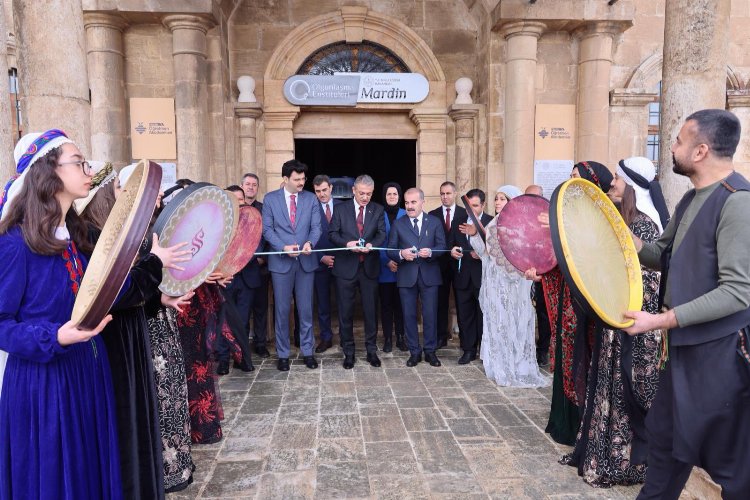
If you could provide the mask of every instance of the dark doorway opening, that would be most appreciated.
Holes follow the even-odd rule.
[[[295,139],[295,158],[307,164],[310,169],[306,189],[312,191],[312,179],[319,174],[325,174],[332,178],[349,177],[353,179],[362,174],[370,175],[376,181],[372,200],[383,205],[382,194],[382,186],[387,182],[398,182],[404,190],[416,186],[416,140],[384,139]],[[350,188],[346,195],[351,196]]]

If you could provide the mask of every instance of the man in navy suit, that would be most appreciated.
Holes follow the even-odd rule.
[[[437,260],[438,254],[433,255],[433,250],[446,250],[445,232],[439,219],[423,211],[424,193],[420,188],[410,188],[404,195],[407,216],[396,220],[392,226],[388,244],[388,248],[401,248],[401,250],[388,250],[389,259],[398,262],[397,283],[401,300],[408,346],[411,355],[406,364],[410,367],[414,367],[421,361],[422,353],[417,330],[417,297],[421,298],[424,335],[424,346],[425,360],[432,366],[442,365],[435,353],[437,346],[437,302],[438,288],[442,282],[440,270]]]
[[[317,302],[317,314],[320,333],[320,340],[315,350],[316,353],[321,353],[332,347],[333,333],[331,327],[331,307],[330,294],[331,286],[335,280],[332,279],[332,270],[335,260],[335,254],[332,252],[328,254],[318,254],[319,265],[315,272],[314,282],[315,290],[315,298]],[[334,207],[340,203],[332,199],[332,187],[328,175],[318,175],[313,180],[313,187],[321,209],[320,223],[321,227],[321,236],[314,249],[324,249],[333,248],[328,236],[329,224],[332,219]]]
[[[285,251],[286,255],[270,255],[268,262],[274,288],[275,334],[277,354],[279,358],[277,367],[281,371],[288,371],[290,347],[289,315],[293,293],[300,317],[300,346],[306,367],[313,369],[319,366],[313,355],[314,341],[312,330],[312,301],[314,285],[314,273],[318,266],[318,258],[310,252],[321,236],[320,217],[320,205],[314,195],[303,190],[308,169],[307,165],[297,160],[288,160],[282,167],[283,187],[265,195],[263,211],[263,235],[271,251]]]
[[[479,301],[479,292],[481,287],[482,269],[482,261],[473,249],[464,231],[466,226],[473,224],[472,220],[465,211],[464,214],[454,217],[448,239],[448,245],[451,249],[453,281],[460,332],[460,343],[464,354],[458,359],[458,364],[467,364],[476,359],[477,349],[482,337],[483,325],[483,317]],[[484,227],[492,220],[491,216],[483,212],[486,198],[485,193],[479,189],[472,189],[466,193],[472,211]]]
[[[370,250],[373,246],[378,247],[383,245],[386,237],[383,206],[370,201],[374,188],[374,181],[369,175],[360,175],[355,181],[353,188],[354,198],[353,202],[344,202],[335,207],[329,230],[329,237],[332,244],[338,247],[350,247],[352,251],[340,252],[334,261],[333,274],[336,278],[341,343],[345,358],[343,364],[344,369],[352,369],[355,362],[355,346],[353,334],[353,318],[356,289],[359,288],[362,302],[365,330],[365,344],[368,362],[375,367],[381,367],[376,348],[378,281],[380,270],[379,250]]]

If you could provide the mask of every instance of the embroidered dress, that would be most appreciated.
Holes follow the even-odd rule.
[[[647,452],[644,419],[656,392],[659,373],[659,361],[661,350],[661,332],[649,332],[631,337],[619,330],[605,329],[594,352],[584,415],[578,434],[574,452],[561,458],[561,463],[578,467],[579,474],[588,483],[595,487],[609,487],[616,484],[627,485],[645,482]],[[653,314],[658,312],[658,294],[660,273],[643,268],[644,304],[642,310]],[[640,213],[630,225],[631,230],[645,242],[655,241],[659,236],[658,226],[647,216]]]
[[[46,256],[33,253],[25,244],[20,229],[14,228],[0,237],[0,278],[0,348],[9,353],[0,403],[0,499],[36,498],[89,499],[122,499],[113,387],[106,349],[100,336],[64,347],[57,343],[57,330],[70,319],[76,293],[86,263],[73,246],[69,245],[67,261],[62,255]]]
[[[529,294],[529,282],[507,260],[500,249],[495,218],[487,225],[487,241],[485,245],[480,236],[476,235],[470,238],[471,245],[482,258],[482,282],[479,298],[483,316],[483,330],[480,354],[486,375],[500,385],[518,387],[542,387],[550,385],[550,380],[540,373],[536,360],[536,351],[534,335],[535,312]]]

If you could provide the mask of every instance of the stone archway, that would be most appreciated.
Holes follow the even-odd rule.
[[[662,80],[663,53],[656,52],[644,60],[633,72],[626,85],[626,89],[633,91],[653,92],[657,84]],[[736,91],[743,89],[745,85],[735,69],[731,65],[727,65],[727,89],[729,92]]]
[[[424,75],[430,84],[429,96],[420,104],[361,104],[352,109],[327,108],[323,110],[335,124],[337,118],[352,113],[381,114],[387,121],[387,115],[399,114],[410,118],[417,135],[417,184],[427,193],[437,193],[447,174],[447,151],[446,130],[448,114],[447,89],[444,73],[437,59],[425,41],[415,32],[401,21],[359,6],[345,6],[339,10],[313,18],[294,29],[279,43],[269,61],[264,76],[264,108],[263,112],[265,159],[265,175],[269,186],[273,186],[284,162],[294,156],[295,121],[305,109],[289,104],[283,96],[283,82],[296,72],[308,56],[323,47],[341,41],[352,43],[370,41],[386,47],[401,59],[411,71]],[[341,119],[341,137],[345,137],[347,126],[352,120]]]

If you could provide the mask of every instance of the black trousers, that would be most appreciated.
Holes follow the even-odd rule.
[[[701,466],[722,489],[722,499],[746,499],[750,490],[750,396],[750,367],[737,353],[737,335],[733,334],[717,340],[693,346],[670,346],[670,359],[666,369],[661,372],[658,390],[646,419],[649,450],[646,481],[638,497],[639,500],[653,499],[665,500],[678,499],[694,465]]]
[[[361,262],[353,279],[347,279],[336,276],[336,283],[341,343],[342,349],[345,355],[353,356],[355,352],[355,346],[353,332],[353,322],[356,294],[356,289],[359,288],[361,297],[365,331],[365,345],[367,353],[376,353],[378,283],[377,278],[369,278],[366,274]]]
[[[447,340],[450,335],[450,328],[451,326],[449,320],[450,307],[449,302],[451,289],[453,288],[453,276],[450,270],[442,275],[443,284],[438,287],[438,300],[437,337],[438,341]]]
[[[251,314],[253,319],[253,340],[256,345],[265,345],[267,338],[268,285],[268,276],[261,274],[261,286],[256,288],[248,288],[242,283],[238,282],[234,283],[230,286],[241,321],[245,328],[249,330],[249,321]],[[238,275],[234,281],[240,281],[241,279]]]
[[[380,311],[384,341],[391,341],[395,323],[396,337],[402,337],[404,333],[403,313],[398,289],[395,282],[389,282],[385,283],[379,283]]]
[[[479,301],[479,296],[480,288],[470,284],[466,289],[454,289],[458,321],[460,333],[460,341],[461,347],[464,351],[476,353],[477,347],[481,341],[483,328],[483,316]]]
[[[541,282],[532,284],[533,298],[534,296],[538,330],[539,336],[537,340],[536,347],[538,353],[547,353],[549,350],[551,338],[551,331],[545,297],[543,292],[543,288]]]

